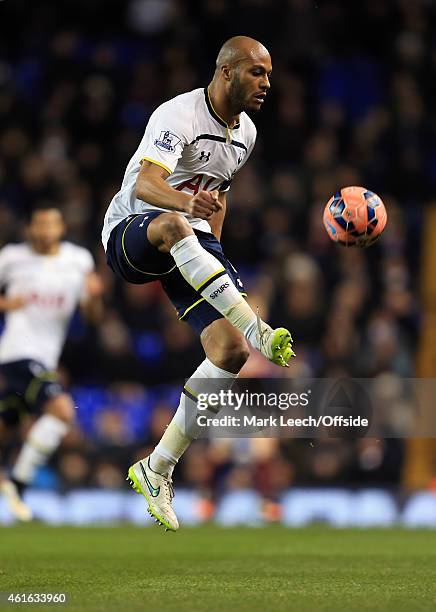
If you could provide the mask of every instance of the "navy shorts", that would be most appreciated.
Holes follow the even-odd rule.
[[[157,280],[161,282],[164,290],[175,307],[180,320],[186,321],[199,334],[213,321],[222,318],[221,314],[214,308],[182,277],[171,255],[166,253],[162,253],[148,241],[147,230],[148,224],[163,212],[148,212],[142,214],[129,216],[118,224],[111,232],[107,248],[107,262],[117,276],[131,283],[142,284]],[[201,246],[218,259],[242,295],[246,295],[244,288],[237,271],[226,257],[223,252],[220,242],[210,233],[194,230]]]
[[[0,417],[8,426],[16,425],[23,414],[40,414],[45,403],[51,399],[65,392],[58,379],[56,372],[50,371],[39,362],[28,359],[0,364]]]

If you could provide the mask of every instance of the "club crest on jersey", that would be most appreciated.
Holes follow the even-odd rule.
[[[167,130],[165,131],[161,131],[159,138],[154,141],[154,145],[158,148],[165,151],[170,152],[174,152],[176,147],[181,141],[175,134]]]

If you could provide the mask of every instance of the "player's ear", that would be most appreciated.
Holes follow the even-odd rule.
[[[221,68],[221,72],[224,79],[224,80],[229,81],[231,80],[231,68],[230,66],[225,64]]]

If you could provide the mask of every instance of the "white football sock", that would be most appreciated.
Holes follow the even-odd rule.
[[[12,477],[19,482],[24,484],[28,484],[33,480],[35,473],[37,467],[46,463],[50,457],[60,444],[62,439],[68,431],[68,425],[60,419],[50,414],[45,414],[38,419],[31,428],[21,449],[12,471]]]
[[[170,252],[175,261],[180,272],[187,282],[235,327],[241,331],[253,347],[259,348],[257,329],[257,317],[249,305],[240,293],[218,259],[203,248],[195,235],[190,235],[179,241],[171,248]]]
[[[201,429],[197,422],[198,409],[195,397],[202,392],[218,392],[222,389],[230,389],[238,374],[228,372],[214,365],[209,359],[205,359],[186,383],[182,392],[178,408],[172,420],[165,431],[160,441],[150,456],[150,465],[151,469],[161,474],[171,475],[176,464],[191,443],[198,435]],[[204,379],[208,379],[207,390],[204,389]],[[209,411],[202,411],[202,414],[208,414]]]

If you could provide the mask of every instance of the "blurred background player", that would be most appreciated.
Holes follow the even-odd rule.
[[[238,36],[228,40],[219,51],[214,77],[208,88],[200,88],[176,97],[163,104],[152,114],[139,147],[128,165],[120,191],[115,195],[106,214],[102,236],[109,264],[119,277],[136,284],[147,283],[158,279],[177,310],[179,319],[185,319],[199,335],[206,357],[185,385],[176,414],[152,454],[129,468],[129,478],[135,490],[145,496],[150,513],[168,529],[177,530],[178,522],[171,505],[173,495],[171,475],[178,460],[198,434],[196,398],[198,393],[217,390],[212,386],[204,389],[205,379],[217,379],[220,388],[229,387],[247,360],[249,353],[247,341],[275,364],[286,367],[293,354],[291,334],[284,328],[273,329],[256,315],[244,298],[244,288],[236,271],[224,255],[219,241],[226,209],[226,195],[235,174],[247,160],[255,144],[256,128],[246,113],[259,111],[270,87],[269,79],[272,69],[270,54],[262,44],[248,37]]]
[[[7,499],[11,510],[19,520],[31,520],[31,509],[20,499],[24,488],[32,482],[37,467],[46,463],[61,442],[74,418],[75,409],[73,399],[63,388],[56,374],[56,370],[71,318],[79,304],[85,318],[97,322],[102,312],[101,296],[103,288],[101,281],[94,271],[93,258],[87,249],[62,240],[65,228],[61,210],[49,205],[33,211],[27,230],[27,242],[7,245],[0,252],[0,282],[6,292],[0,299],[0,311],[5,312],[5,327],[0,340],[0,374],[2,383],[0,407],[0,416],[6,425],[16,425],[22,412],[40,416],[29,430],[13,467],[10,480],[4,479],[0,482],[0,490]]]

